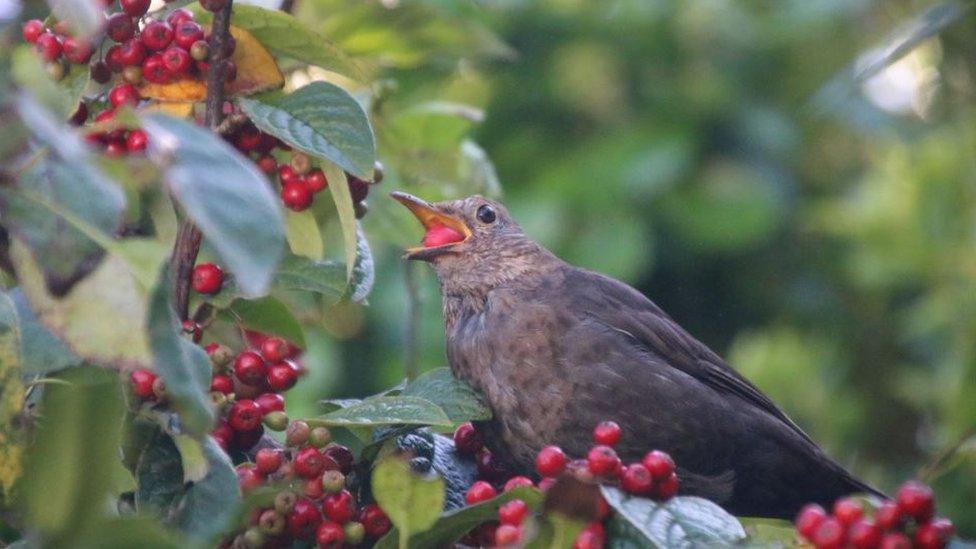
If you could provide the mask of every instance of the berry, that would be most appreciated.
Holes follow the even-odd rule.
[[[174,36],[173,40],[175,45],[188,52],[197,41],[203,40],[204,34],[202,27],[194,21],[190,20],[186,20],[176,23],[169,22],[174,29]]]
[[[504,484],[503,491],[506,492],[519,487],[533,487],[534,485],[531,479],[527,477],[523,476],[516,476],[511,478]]]
[[[274,448],[261,448],[257,453],[255,457],[255,462],[257,470],[264,475],[268,475],[277,471],[283,462],[283,458],[281,450]]]
[[[602,549],[605,541],[605,531],[601,522],[591,522],[579,533],[573,545],[573,549]]]
[[[325,521],[320,524],[316,531],[316,542],[318,547],[322,549],[337,549],[341,547],[345,538],[344,534],[344,530],[341,525],[331,521]]]
[[[166,22],[175,29],[177,27],[182,23],[186,21],[194,21],[194,14],[185,8],[179,8],[172,11],[166,18]]]
[[[426,232],[422,240],[423,246],[429,248],[460,242],[464,240],[464,235],[452,228],[442,225],[434,224]]]
[[[280,195],[283,202],[286,207],[294,211],[302,211],[308,208],[313,202],[313,194],[309,188],[301,181],[295,181],[293,182],[285,183],[282,187]]]
[[[284,491],[277,494],[274,499],[274,509],[278,512],[284,514],[290,513],[297,501],[297,496],[294,492],[288,491]]]
[[[358,519],[363,524],[367,537],[377,539],[386,534],[391,529],[392,524],[386,514],[376,503],[367,505],[360,511]]]
[[[44,33],[45,29],[43,22],[37,19],[33,19],[24,23],[22,27],[22,35],[24,40],[29,43],[35,43],[39,37]]]
[[[265,174],[270,176],[274,174],[277,170],[277,162],[272,156],[268,155],[264,155],[257,159],[256,163],[259,169]],[[192,51],[191,54],[192,57]]]
[[[485,481],[475,481],[469,488],[465,496],[465,500],[468,505],[473,505],[491,499],[496,496],[496,492],[493,486],[489,483]]]
[[[133,370],[130,376],[131,385],[136,396],[144,400],[154,399],[153,384],[157,377],[154,373],[148,370],[142,368]]]
[[[132,17],[140,17],[146,14],[150,5],[150,0],[118,0],[123,11],[128,15]]]
[[[137,29],[135,21],[130,17],[123,13],[115,13],[106,21],[106,33],[109,38],[116,42],[124,42],[134,37]]]
[[[298,175],[291,166],[286,164],[283,164],[278,167],[278,175],[282,184],[283,185],[292,182],[296,182],[300,180]]]
[[[654,497],[659,500],[667,500],[673,497],[677,494],[679,487],[679,480],[676,474],[672,473],[669,477],[655,484],[653,491]]]
[[[146,49],[142,42],[137,38],[132,38],[127,40],[121,45],[119,59],[124,66],[141,66],[146,57]]]
[[[111,89],[108,94],[109,101],[113,107],[119,107],[123,105],[127,105],[136,106],[139,101],[140,95],[137,89],[133,86],[129,84],[122,84]]]
[[[361,544],[365,537],[365,529],[362,523],[351,521],[343,525],[344,534],[345,540],[348,545],[355,546]]]
[[[112,140],[107,143],[104,152],[107,156],[114,157],[120,157],[124,155],[126,150],[124,142],[119,140]]]
[[[347,475],[351,473],[355,459],[351,451],[345,446],[334,444],[326,447],[323,451],[324,455],[332,459],[337,465],[339,469],[343,474]]]
[[[260,426],[263,415],[260,408],[257,403],[252,400],[247,399],[243,399],[235,402],[230,411],[228,418],[229,425],[236,431],[250,431]]]
[[[286,519],[284,515],[274,509],[266,509],[259,515],[258,526],[261,532],[266,535],[275,536],[279,535],[284,532],[286,524]]]
[[[131,154],[139,153],[145,150],[147,146],[148,140],[146,133],[140,129],[136,129],[129,132],[126,139],[126,150]],[[194,341],[199,341],[198,337]]]
[[[270,429],[277,432],[284,431],[287,427],[289,423],[289,419],[286,413],[282,411],[273,411],[264,415],[263,421],[264,425]]]
[[[288,362],[279,362],[269,367],[267,372],[266,379],[267,384],[272,390],[282,392],[289,390],[296,384],[298,375],[297,371]]]
[[[311,429],[307,423],[298,419],[297,421],[290,422],[286,431],[286,445],[291,446],[299,446],[306,443],[310,435]]]
[[[192,272],[192,286],[195,291],[202,294],[215,294],[220,291],[223,282],[224,274],[220,267],[212,263],[203,263],[195,266]]]
[[[163,21],[153,21],[144,27],[140,35],[143,42],[147,49],[154,51],[162,50],[170,44],[173,38],[173,29],[169,24]]]
[[[256,428],[248,430],[240,430],[234,431],[233,444],[234,446],[243,451],[250,450],[253,446],[259,442],[264,433],[263,425],[260,424],[260,418],[259,423]]]
[[[169,82],[170,74],[166,68],[161,55],[157,54],[152,54],[145,58],[141,66],[142,72],[142,76],[147,82],[163,84]]]
[[[192,44],[189,50],[190,55],[193,60],[199,62],[204,62],[209,58],[210,52],[208,43],[204,40],[198,40]]]
[[[919,526],[915,533],[914,539],[916,547],[920,549],[941,549],[946,546],[954,530],[951,523],[945,519],[935,519]]]
[[[565,470],[567,459],[563,451],[557,446],[545,446],[537,455],[536,460],[536,470],[538,474],[544,477],[554,477],[558,476]]]
[[[236,467],[237,480],[241,490],[246,491],[256,488],[263,483],[263,476],[254,467],[249,464],[242,464]]]
[[[345,489],[345,477],[339,470],[325,470],[320,479],[320,483],[324,491],[331,494],[340,492]]]
[[[280,337],[272,336],[264,339],[260,345],[260,352],[264,359],[270,362],[278,362],[287,358],[288,346],[287,342]]]
[[[143,81],[142,68],[140,64],[139,66],[126,66],[122,71],[123,80],[127,83],[135,85],[140,85]]]
[[[361,202],[367,198],[368,194],[368,183],[365,181],[357,177],[347,173],[347,180],[353,203]]]
[[[89,61],[93,53],[91,43],[82,39],[72,37],[68,37],[63,42],[63,52],[66,59],[70,62],[76,64],[83,64]]]
[[[49,32],[43,32],[34,43],[37,50],[45,61],[52,62],[58,59],[62,52],[62,44],[58,37]]]
[[[826,517],[815,529],[811,540],[818,549],[839,549],[844,546],[845,536],[845,529],[843,524],[837,519],[833,517]]]
[[[69,120],[72,125],[79,126],[83,124],[87,120],[89,113],[87,105],[84,101],[81,101]]]
[[[323,512],[328,519],[337,523],[343,524],[353,519],[356,515],[357,508],[356,503],[351,493],[346,490],[342,490],[337,493],[330,494],[323,500],[322,507]]]
[[[594,442],[599,445],[614,446],[619,442],[621,435],[621,429],[619,425],[612,421],[603,421],[594,428],[593,435]]]
[[[458,453],[465,455],[475,455],[485,446],[479,434],[471,422],[467,422],[458,426],[453,435],[453,440]]]
[[[188,319],[183,321],[182,322],[181,329],[184,334],[189,336],[194,343],[198,343],[202,337],[202,327],[197,323],[192,320]],[[126,147],[128,150],[128,146],[126,142]]]
[[[298,498],[295,502],[287,518],[287,531],[292,537],[300,539],[310,539],[315,532],[322,521],[321,514],[312,501],[306,498]]]
[[[306,185],[312,193],[317,193],[327,188],[328,182],[324,173],[320,168],[315,168],[310,171],[303,179]]]
[[[213,12],[217,12],[223,9],[227,4],[229,0],[201,0],[200,3],[202,7],[208,11]]]
[[[649,494],[654,484],[653,478],[648,470],[641,463],[635,463],[624,468],[621,478],[621,486],[626,492],[637,495],[644,495]]]
[[[520,499],[514,499],[500,506],[498,512],[499,521],[504,524],[519,525],[523,522],[528,512],[528,507],[524,501]]]
[[[494,482],[500,482],[510,475],[503,465],[488,448],[483,448],[475,457],[478,473],[481,478]]]
[[[210,391],[219,392],[226,395],[233,392],[233,382],[230,377],[223,375],[214,375],[211,382]]]
[[[331,433],[327,427],[322,426],[312,429],[309,438],[309,444],[317,448],[323,448],[331,442],[332,437]]]
[[[833,515],[846,526],[850,526],[864,515],[863,508],[859,502],[852,498],[843,498],[836,501],[833,508]]]
[[[654,450],[646,454],[642,460],[642,464],[648,469],[655,481],[659,481],[667,478],[675,471],[675,464],[671,457],[666,453],[658,450]]]
[[[877,507],[874,513],[874,519],[878,527],[885,531],[896,529],[900,527],[904,519],[904,516],[901,510],[895,502],[891,500],[886,500]]]
[[[234,431],[225,421],[221,421],[219,425],[211,432],[211,436],[226,450],[232,440],[234,435]]]
[[[597,445],[590,449],[587,455],[587,463],[589,471],[594,475],[599,476],[611,476],[617,474],[621,467],[621,462],[615,451],[611,447],[603,445]]]
[[[540,480],[538,484],[538,489],[543,492],[546,492],[550,488],[556,483],[557,479],[553,477],[545,477]]]
[[[880,544],[881,538],[881,531],[873,521],[866,519],[858,519],[850,525],[848,532],[848,543],[856,549],[874,549]]]
[[[303,492],[306,497],[315,500],[321,499],[325,493],[321,483],[321,478],[312,478],[306,480],[303,485]]]
[[[178,77],[185,75],[189,71],[191,64],[191,59],[188,52],[178,46],[170,46],[161,54],[164,66],[171,76]]]
[[[882,539],[880,545],[880,549],[911,549],[911,541],[906,535],[899,532],[893,532],[885,535]]]
[[[106,52],[104,60],[109,69],[113,72],[119,72],[123,70],[124,66],[121,57],[122,52],[119,43],[110,47]]]
[[[304,175],[308,173],[311,168],[311,161],[309,157],[303,153],[299,152],[294,152],[289,163],[297,175]]]
[[[261,409],[262,413],[266,414],[277,411],[284,411],[284,407],[285,403],[284,399],[281,395],[274,393],[263,393],[254,399]]]
[[[933,516],[935,509],[934,499],[932,490],[926,485],[917,481],[908,481],[900,487],[896,494],[896,501],[898,506],[903,513],[914,518],[918,523],[923,523],[927,521]]]
[[[90,65],[90,77],[96,82],[102,84],[106,83],[110,80],[112,72],[107,63],[102,60],[97,60]]]
[[[264,380],[267,373],[267,365],[261,356],[252,351],[245,351],[238,356],[234,363],[234,373],[238,380],[245,384],[253,386],[260,386]]]
[[[323,455],[315,447],[304,447],[294,456],[293,463],[295,473],[301,477],[307,479],[317,477],[322,474],[325,469],[325,460]]]
[[[522,532],[520,527],[510,524],[501,524],[495,531],[495,545],[500,547],[509,546],[517,544],[521,541]]]

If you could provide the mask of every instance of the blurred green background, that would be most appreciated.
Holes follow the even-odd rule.
[[[499,1],[495,2],[298,0],[298,14],[354,55],[374,60],[364,68],[379,79],[371,108],[389,177],[372,191],[365,227],[377,256],[377,281],[368,306],[340,305],[324,313],[306,358],[313,377],[288,398],[292,414],[313,414],[316,398],[366,395],[400,381],[412,363],[422,370],[446,364],[439,297],[433,273],[424,265],[414,265],[412,293],[400,249],[420,240],[420,228],[385,193],[398,187],[434,200],[494,190],[496,172],[504,201],[531,235],[571,263],[608,273],[639,288],[762,388],[837,458],[861,476],[889,492],[925,467],[945,510],[968,537],[976,535],[976,152],[976,17],[960,14],[971,4],[900,0],[737,1],[709,0]],[[928,38],[912,41],[950,20],[955,22]],[[883,58],[900,45],[908,54]]]

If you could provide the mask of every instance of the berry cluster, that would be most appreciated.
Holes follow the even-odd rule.
[[[25,41],[34,45],[40,57],[46,62],[49,75],[56,80],[60,80],[67,72],[67,63],[82,65],[89,62],[94,52],[93,44],[89,41],[71,36],[71,31],[69,25],[62,21],[49,28],[40,20],[34,19],[25,22],[22,28],[22,36]]]
[[[84,136],[89,143],[109,156],[116,157],[126,154],[142,154],[146,149],[148,142],[147,134],[141,129],[137,128],[129,129],[122,126],[108,130],[102,129],[89,132]],[[95,122],[101,124],[108,124],[115,118],[118,109],[124,106],[136,107],[141,99],[138,89],[133,84],[120,84],[110,89],[107,95],[109,106],[96,115]],[[71,122],[80,125],[86,121],[88,114],[86,103],[81,102]]]
[[[857,499],[843,498],[836,501],[830,515],[819,505],[809,504],[801,510],[795,522],[798,533],[819,549],[838,549],[844,547],[852,547],[856,549],[912,549],[941,549],[947,545],[954,532],[953,524],[949,519],[935,517],[935,503],[932,489],[917,481],[908,481],[898,489],[895,500],[883,501],[873,512],[873,516],[868,517],[864,506]]]

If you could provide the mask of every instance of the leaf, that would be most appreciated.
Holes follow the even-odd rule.
[[[235,38],[237,45],[231,59],[235,63],[237,70],[236,79],[224,85],[224,91],[229,96],[239,96],[255,94],[280,88],[284,83],[284,78],[275,60],[267,50],[250,32],[232,25],[229,33]],[[203,100],[207,93],[207,84],[204,78],[184,78],[165,84],[145,82],[139,89],[140,95],[144,98],[170,102],[194,102]]]
[[[272,191],[268,181],[253,163],[211,132],[186,121],[156,114],[143,117],[144,127],[150,137],[150,154],[157,163],[165,167],[165,180],[173,196],[199,228],[233,274],[237,285],[246,297],[262,296],[267,290],[285,244],[285,233],[280,201]]]
[[[328,180],[332,182],[328,187],[337,211],[344,244],[345,260],[347,268],[347,280],[351,281],[358,254],[359,231],[347,178],[345,173],[335,165],[326,163],[322,166]]]
[[[302,327],[287,306],[275,297],[270,296],[254,300],[237,300],[229,307],[228,311],[242,327],[264,333],[280,336],[302,348],[307,347]]]
[[[137,484],[135,498],[137,511],[161,514],[182,494],[184,475],[179,451],[171,437],[159,429],[139,457],[135,473]]]
[[[354,265],[346,292],[353,301],[361,302],[367,297],[371,290],[375,279],[375,267],[371,249],[360,224],[356,222],[356,238],[357,242]]]
[[[800,544],[794,524],[786,520],[765,518],[740,517],[739,520],[746,532],[749,544],[767,546],[794,546]]]
[[[90,524],[81,535],[72,538],[70,546],[75,549],[180,549],[186,547],[172,532],[163,527],[161,523],[153,517],[145,516],[122,516]]]
[[[431,425],[450,426],[451,422],[444,411],[428,400],[416,397],[392,396],[390,397],[375,397],[347,407],[335,410],[324,415],[305,420],[311,425],[338,426],[365,426],[369,427],[387,425]]]
[[[559,549],[572,546],[576,538],[585,526],[584,522],[569,517],[559,512],[547,512],[541,520],[539,532],[536,538],[526,545],[526,549]]]
[[[462,507],[442,514],[438,520],[426,531],[413,535],[410,539],[410,547],[444,547],[449,546],[482,523],[497,519],[499,506],[514,499],[522,499],[532,511],[537,510],[542,503],[542,493],[536,489],[527,487],[520,487],[501,494],[492,499],[474,505]],[[392,530],[377,542],[375,549],[388,549],[396,547],[398,531]]]
[[[206,476],[209,470],[208,462],[204,455],[204,450],[200,441],[185,434],[172,434],[171,437],[180,454],[183,471],[183,482],[195,482],[199,481]]]
[[[168,275],[168,268],[163,268],[156,288],[151,297],[146,325],[155,369],[165,382],[167,397],[175,410],[179,412],[182,424],[188,433],[198,435],[209,432],[215,417],[209,391],[212,369],[209,358],[203,349],[181,336],[180,322],[172,305],[172,284]]]
[[[62,534],[69,538],[83,525],[89,524],[104,513],[104,503],[111,492],[113,471],[117,465],[123,407],[118,377],[115,372],[93,367],[69,369],[56,377],[64,383],[46,384],[34,439],[25,462],[26,468],[18,488],[25,520],[31,527],[51,536]],[[57,495],[52,497],[53,488]]]
[[[288,211],[286,215],[286,236],[289,247],[294,254],[314,260],[322,260],[324,253],[324,246],[320,230],[314,216],[310,211],[296,212]]]
[[[16,429],[15,418],[20,414],[24,399],[24,387],[21,379],[22,373],[21,355],[22,335],[15,304],[8,293],[2,293],[0,297],[0,504],[5,502],[22,470],[23,443]]]
[[[195,103],[191,101],[177,102],[172,102],[158,101],[146,105],[140,108],[140,114],[159,113],[164,114],[178,118],[187,118],[193,113]]]
[[[96,0],[47,0],[53,13],[59,21],[66,21],[70,23],[74,36],[89,37],[93,35],[100,29],[103,22],[102,4]]]
[[[81,359],[66,346],[64,342],[57,338],[45,327],[41,324],[29,306],[21,288],[17,288],[9,294],[16,307],[21,338],[21,369],[25,375],[49,373],[81,364]]]
[[[344,296],[347,290],[347,286],[345,278],[346,269],[343,263],[331,261],[314,261],[308,258],[294,255],[286,255],[282,260],[272,282],[272,289],[276,291],[286,291],[291,290],[306,291],[321,294],[334,301],[338,300]],[[213,296],[206,296],[207,301],[216,307],[225,309],[231,306],[240,295],[233,280],[227,279],[220,293]]]
[[[292,16],[281,11],[267,9],[257,6],[242,4],[236,4],[233,11],[231,21],[236,26],[247,30],[259,41],[275,55],[289,57],[299,61],[324,68],[359,80],[363,78],[362,72],[342,50]],[[213,15],[195,3],[189,6],[196,16],[197,21],[210,24]]]
[[[406,549],[411,535],[428,530],[437,520],[444,505],[444,482],[438,475],[420,476],[411,471],[409,464],[403,459],[392,457],[383,460],[376,465],[372,473],[372,488],[375,499],[396,527],[399,538],[399,548]]]
[[[66,120],[75,112],[90,81],[90,71],[87,65],[71,65],[64,77],[58,83],[52,80],[39,57],[30,46],[22,45],[13,50],[10,69],[14,79],[20,86],[31,93],[34,98],[57,115],[59,119]]]
[[[230,459],[213,438],[208,436],[204,438],[203,449],[208,465],[209,472],[204,478],[190,487],[181,501],[176,523],[180,530],[193,538],[212,541],[223,532],[226,525],[236,513],[238,503],[242,500],[235,471]]]
[[[492,418],[491,410],[484,403],[476,391],[462,381],[454,377],[448,368],[438,368],[426,372],[408,384],[402,393],[403,396],[411,396],[423,398],[433,403],[442,409],[452,422],[456,424],[468,421],[487,420]]]
[[[333,84],[325,82],[313,82],[289,94],[240,99],[239,103],[242,109],[260,129],[277,137],[293,147],[314,156],[330,160],[346,171],[365,179],[371,179],[375,160],[375,146],[373,133],[363,108],[348,92]],[[327,173],[329,188],[344,187],[340,180]]]
[[[730,544],[744,539],[746,534],[741,524],[731,515],[715,504],[703,498],[688,496],[679,496],[664,502],[657,502],[646,498],[632,497],[613,487],[601,486],[602,493],[607,502],[618,512],[620,517],[637,530],[646,539],[645,543],[659,548],[689,547],[705,544],[723,545]]]

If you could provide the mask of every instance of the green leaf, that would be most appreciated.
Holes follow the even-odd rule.
[[[90,73],[88,65],[69,65],[69,69],[60,82],[54,82],[48,74],[41,59],[30,46],[23,45],[16,48],[13,52],[10,69],[15,81],[23,88],[31,93],[34,98],[57,115],[59,119],[66,120],[75,112],[89,83]]]
[[[375,160],[375,146],[373,133],[364,109],[348,92],[333,84],[325,82],[313,82],[289,94],[238,99],[242,109],[260,129],[281,139],[293,147],[316,157],[328,159],[346,171],[365,179],[371,179]],[[340,186],[345,187],[340,180],[327,173],[330,190]]]
[[[324,247],[321,232],[313,214],[309,211],[297,212],[288,211],[286,215],[286,234],[289,247],[294,254],[317,261],[322,259],[324,252]]]
[[[452,425],[450,419],[438,406],[423,398],[400,396],[375,397],[347,407],[335,410],[324,415],[305,420],[311,425],[338,426],[364,426],[369,427],[387,425],[431,425],[448,426]]]
[[[437,475],[420,476],[411,471],[407,461],[394,457],[383,460],[376,465],[372,473],[372,488],[375,499],[388,516],[398,531],[399,547],[405,549],[410,546],[409,541],[411,535],[428,530],[437,520],[443,507],[445,497],[443,480]]]
[[[356,221],[356,238],[355,259],[346,292],[352,301],[362,302],[368,295],[372,288],[375,278],[375,267],[371,249],[360,224]]]
[[[65,343],[53,335],[47,328],[43,326],[29,306],[22,290],[18,287],[9,294],[15,305],[19,324],[21,340],[21,367],[24,374],[43,374],[64,369],[81,364],[81,359],[68,348]]]
[[[63,534],[70,537],[83,525],[88,524],[103,515],[112,486],[113,470],[116,466],[123,408],[118,376],[115,372],[92,367],[72,368],[56,377],[65,383],[52,383],[45,386],[35,437],[26,462],[26,469],[18,491],[26,521],[34,529],[52,536]],[[52,490],[56,490],[57,497],[52,497]]]
[[[448,547],[477,526],[485,522],[496,520],[499,507],[505,503],[515,499],[522,499],[532,511],[538,510],[544,496],[536,488],[520,487],[501,494],[492,499],[475,505],[462,507],[442,514],[438,520],[426,531],[413,535],[410,540],[410,547]],[[375,547],[377,549],[388,549],[396,547],[397,540],[399,535],[397,531],[393,530],[379,540]]]
[[[96,522],[88,526],[82,534],[71,539],[70,546],[76,549],[180,549],[187,546],[156,519],[148,516],[124,516]]]
[[[215,249],[226,266],[234,274],[237,285],[246,296],[253,297],[265,294],[284,250],[285,238],[284,220],[280,203],[266,178],[253,163],[213,133],[190,122],[157,114],[143,117],[143,125],[149,136],[151,158],[166,169],[164,177],[171,193]]]
[[[206,476],[209,470],[208,461],[204,455],[204,450],[200,441],[185,434],[172,434],[172,439],[180,454],[183,471],[183,482],[195,482],[199,481]]]
[[[271,296],[253,300],[236,300],[227,311],[243,327],[249,329],[282,337],[302,348],[307,347],[302,327],[287,306],[276,298]]]
[[[139,457],[135,472],[137,487],[135,495],[136,508],[141,512],[162,514],[173,504],[182,493],[184,476],[180,452],[170,436],[162,430],[157,430],[149,443]]]
[[[582,521],[568,517],[561,512],[546,512],[540,521],[539,534],[525,548],[530,549],[559,549],[572,546],[576,538],[586,525]]]
[[[294,290],[318,293],[336,302],[350,291],[346,281],[346,268],[344,263],[332,261],[314,261],[306,257],[291,255],[287,255],[281,262],[273,280],[272,291],[289,291]],[[232,279],[227,279],[220,293],[206,298],[208,302],[216,307],[225,309],[231,306],[240,295],[236,290],[236,285]],[[372,272],[370,268],[363,280],[371,282]],[[368,287],[361,284],[360,288]]]
[[[461,423],[466,421],[487,420],[492,417],[491,411],[482,400],[476,391],[467,384],[453,376],[448,368],[438,368],[426,372],[408,384],[401,394],[405,396],[413,396],[423,398],[433,403],[442,409],[454,424]]]
[[[103,22],[103,4],[97,0],[47,0],[52,12],[59,21],[69,22],[74,35],[81,37],[89,37],[93,35],[100,29]]]
[[[225,526],[236,513],[237,506],[242,499],[235,471],[230,459],[213,438],[208,436],[203,440],[203,449],[208,465],[208,474],[189,488],[182,500],[176,522],[180,530],[194,538],[213,541],[222,533]]]
[[[359,80],[363,78],[362,72],[344,52],[325,38],[303,24],[295,17],[277,10],[272,10],[245,4],[235,4],[231,21],[234,25],[249,31],[263,45],[276,56],[286,56],[305,63],[318,66]],[[189,7],[201,23],[209,23],[212,19],[212,14],[195,3]]]
[[[168,275],[168,269],[164,268],[151,298],[147,323],[147,330],[152,351],[155,369],[165,382],[167,396],[175,410],[179,411],[181,422],[188,433],[198,435],[209,432],[214,420],[214,412],[209,392],[212,369],[209,358],[203,349],[181,336],[180,322],[172,305],[172,284]]]
[[[22,343],[22,335],[15,304],[9,294],[3,292],[0,296],[0,504],[4,503],[21,471],[22,441],[16,430],[14,420],[21,411],[25,394],[22,379],[21,349]]]
[[[664,502],[657,502],[646,498],[632,497],[613,487],[601,486],[601,490],[606,501],[618,512],[620,517],[637,530],[646,540],[644,544],[662,548],[689,547],[705,544],[721,545],[734,543],[745,538],[746,534],[741,524],[731,515],[715,504],[703,498],[688,496],[679,496]]]
[[[790,546],[797,545],[799,541],[794,524],[790,521],[778,519],[747,517],[739,519],[748,537],[749,545],[768,546]]]

